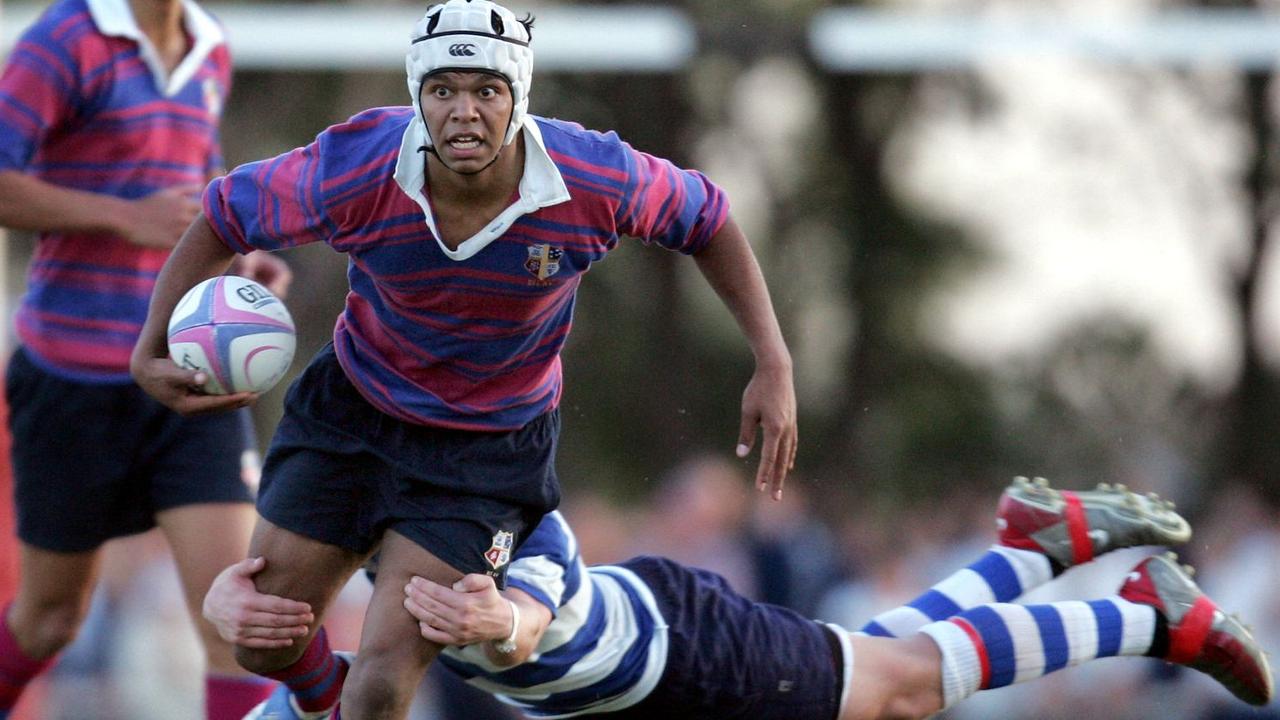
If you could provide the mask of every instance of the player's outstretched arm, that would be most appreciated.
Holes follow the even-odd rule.
[[[224,640],[248,648],[271,649],[291,646],[296,638],[306,637],[309,625],[315,620],[309,604],[258,592],[252,578],[266,567],[265,558],[257,557],[243,560],[223,570],[214,581],[203,602],[203,616],[213,625]]]
[[[419,623],[420,631],[425,639],[442,645],[463,646],[483,641],[487,657],[498,666],[514,666],[525,661],[537,646],[551,619],[551,612],[545,605],[519,589],[509,588],[504,592],[498,591],[491,576],[469,573],[449,588],[415,575],[406,586],[404,606]],[[499,651],[495,645],[508,639],[515,623],[515,650],[506,653]]]
[[[217,237],[202,213],[193,222],[168,258],[160,273],[151,299],[147,318],[131,357],[130,372],[140,387],[157,400],[175,411],[187,415],[231,409],[251,404],[257,397],[252,393],[240,393],[217,396],[203,394],[198,388],[205,382],[204,373],[182,368],[169,359],[167,340],[167,324],[174,308],[185,292],[198,283],[225,271],[235,254]]]
[[[771,488],[774,499],[780,499],[786,475],[793,466],[798,440],[796,400],[792,372],[792,360],[775,315],[763,275],[747,240],[732,218],[729,218],[703,249],[694,256],[701,272],[732,313],[747,339],[756,360],[756,369],[744,393],[737,455],[744,458],[754,446],[758,427],[764,431],[756,484],[761,491]]]

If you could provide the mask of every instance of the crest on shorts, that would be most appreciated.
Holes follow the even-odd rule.
[[[514,541],[514,533],[507,531],[499,531],[493,536],[491,547],[483,554],[486,560],[495,570],[509,563]]]
[[[547,244],[540,244],[527,247],[528,257],[524,265],[525,269],[540,282],[544,282],[559,271],[560,267],[559,262],[563,255],[563,250]]]

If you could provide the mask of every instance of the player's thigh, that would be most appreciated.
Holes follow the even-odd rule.
[[[449,587],[462,577],[462,573],[413,541],[390,529],[384,535],[378,557],[378,571],[362,631],[359,657],[378,657],[402,663],[407,670],[418,673],[429,664],[439,652],[439,647],[421,638],[416,620],[404,610],[404,588],[414,574]],[[409,679],[416,682],[416,676]]]
[[[250,557],[264,557],[265,569],[253,577],[258,592],[282,596],[310,604],[314,614],[320,619],[331,600],[367,557],[368,553],[356,552],[285,529],[259,516],[256,521],[248,553]]]
[[[253,506],[246,502],[224,502],[180,506],[157,513],[156,520],[172,551],[189,607],[194,617],[199,617],[204,596],[217,575],[228,566],[246,557],[256,517]]]
[[[23,542],[20,546],[20,582],[15,604],[21,622],[37,618],[41,615],[53,611],[76,612],[81,613],[86,609],[99,572],[101,550],[72,553],[56,552],[42,549]]]

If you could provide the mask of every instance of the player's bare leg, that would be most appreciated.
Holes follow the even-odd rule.
[[[421,638],[417,622],[404,608],[404,589],[412,576],[417,575],[449,587],[463,575],[412,541],[393,531],[388,531],[383,537],[375,586],[366,614],[358,656],[348,675],[340,706],[340,716],[345,720],[398,720],[406,716],[414,692],[425,670],[440,652],[440,647]]]
[[[943,692],[941,678],[941,655],[936,644],[924,634],[902,639],[872,637],[853,634],[850,638],[853,648],[853,669],[847,702],[838,720],[886,720],[902,718],[925,718],[941,710],[943,705]]]
[[[305,638],[298,639],[289,647],[274,649],[255,649],[236,647],[236,661],[246,669],[264,675],[289,666],[298,660],[316,635],[325,611],[332,599],[366,558],[367,556],[309,538],[277,526],[258,516],[250,546],[250,556],[266,558],[266,568],[253,577],[258,592],[288,598],[309,604],[316,621]]]
[[[157,522],[170,546],[182,584],[189,612],[194,620],[205,649],[210,671],[234,675],[247,673],[236,663],[233,646],[219,637],[215,629],[200,615],[203,599],[214,579],[223,568],[244,558],[247,553],[255,516],[252,505],[245,503],[211,503],[185,506],[157,513]]]
[[[256,515],[252,505],[244,501],[187,505],[157,513],[157,523],[169,543],[181,581],[186,602],[206,654],[206,717],[210,720],[238,720],[269,694],[275,684],[241,668],[235,658],[234,647],[219,636],[214,627],[202,617],[202,601],[221,568],[245,558]]]
[[[60,553],[43,550],[22,542],[20,549],[21,578],[16,599],[0,613],[0,720],[7,718],[26,685],[52,662],[54,656],[74,639],[84,619],[100,566],[100,552]]]
[[[18,592],[5,619],[22,652],[32,659],[44,660],[52,657],[75,638],[87,613],[100,564],[100,550],[81,553],[63,553],[47,551],[23,543],[20,550],[21,578]]]

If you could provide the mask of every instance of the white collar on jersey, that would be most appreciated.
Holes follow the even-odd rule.
[[[194,41],[192,48],[171,75],[167,74],[154,47],[138,26],[130,8],[127,0],[85,0],[99,32],[105,35],[123,37],[139,43],[141,56],[151,70],[157,88],[166,96],[170,97],[178,93],[194,75],[210,52],[225,42],[225,35],[219,24],[192,0],[183,0],[183,21],[186,29]]]
[[[422,120],[416,117],[410,122],[404,133],[395,172],[395,178],[401,189],[423,209],[426,223],[444,254],[452,260],[459,261],[468,259],[499,237],[521,216],[545,207],[569,201],[570,195],[558,168],[546,150],[540,130],[532,116],[525,115],[522,129],[525,142],[525,166],[519,186],[519,198],[484,228],[452,250],[441,241],[430,205],[424,193],[425,175],[425,159],[419,149],[426,144],[426,131]]]

